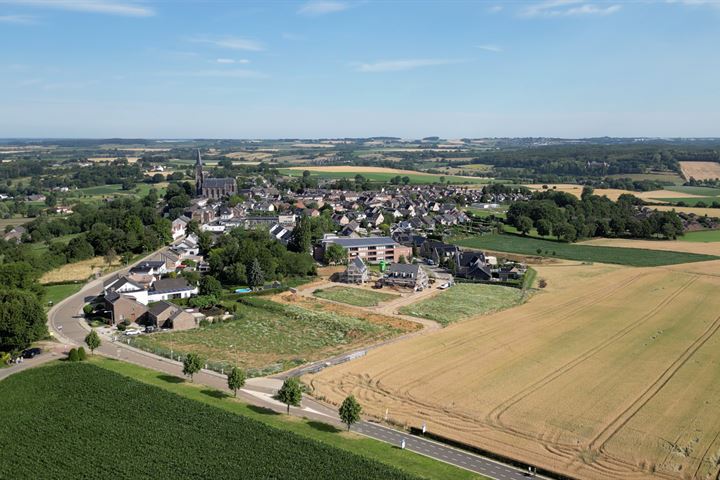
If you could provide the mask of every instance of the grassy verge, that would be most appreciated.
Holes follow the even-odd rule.
[[[318,289],[313,292],[313,295],[320,298],[347,304],[356,306],[367,307],[376,306],[383,302],[391,300],[400,297],[397,295],[373,291],[365,289],[337,286],[322,290]]]
[[[716,260],[720,258],[715,256],[680,252],[627,248],[608,247],[573,244],[505,234],[507,235],[489,235],[459,239],[453,243],[465,247],[534,256],[540,255],[578,261],[607,263],[641,267],[650,266],[657,266]]]
[[[522,287],[524,291],[525,290],[533,288],[537,275],[537,271],[532,268],[528,268],[523,279]]]
[[[56,304],[66,298],[78,292],[83,287],[83,283],[64,283],[66,284],[44,285],[43,288],[45,292],[45,297],[48,307],[52,304]]]
[[[318,424],[307,420],[300,420],[249,405],[219,394],[210,395],[198,385],[188,384],[184,380],[130,364],[108,359],[97,359],[96,365],[144,383],[158,387],[186,398],[201,402],[215,407],[259,421],[269,426],[288,431],[296,434],[385,464],[394,466],[410,474],[429,479],[446,479],[450,480],[481,479],[486,478],[408,451],[402,451],[390,445],[357,435],[343,433],[331,426]]]
[[[468,284],[462,283],[453,286],[447,290],[431,298],[400,308],[400,313],[433,320],[445,325],[477,315],[495,312],[514,306],[521,302],[523,298],[523,291],[517,288],[484,284]]]

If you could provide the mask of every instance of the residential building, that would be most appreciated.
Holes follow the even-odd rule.
[[[382,261],[393,263],[399,262],[401,257],[409,260],[412,256],[412,248],[401,245],[397,243],[390,237],[367,237],[353,238],[331,237],[323,240],[323,247],[320,253],[324,256],[324,247],[331,243],[338,244],[347,250],[348,254],[348,260],[358,257],[364,261],[370,263],[378,263]]]
[[[345,282],[350,283],[361,284],[367,282],[369,276],[369,272],[367,267],[361,258],[356,256],[348,264],[344,274],[344,278]]]
[[[147,313],[148,323],[159,328],[164,328],[176,330],[185,330],[197,327],[198,322],[195,316],[191,313],[184,310],[178,306],[166,301],[160,301],[150,306]]]
[[[428,276],[419,264],[404,264],[396,263],[389,266],[386,276],[383,279],[383,283],[386,285],[401,287],[412,288],[416,290],[421,290],[428,287]]]

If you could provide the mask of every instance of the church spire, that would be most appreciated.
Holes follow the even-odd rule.
[[[196,195],[200,196],[202,195],[202,191],[204,180],[203,167],[201,154],[200,149],[196,149],[195,177]]]

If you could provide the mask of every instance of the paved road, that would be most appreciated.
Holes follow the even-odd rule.
[[[354,425],[353,430],[360,434],[398,446],[404,438],[407,449],[450,464],[499,480],[517,480],[526,478],[525,472],[448,446],[373,423],[364,421]],[[80,313],[83,306],[89,298],[99,293],[102,289],[102,282],[107,276],[89,283],[79,292],[54,306],[48,313],[50,330],[58,339],[68,345],[81,345],[89,330]],[[120,342],[113,343],[105,339],[96,353],[125,361],[172,375],[182,377],[182,364],[177,362],[136,349]],[[269,378],[249,380],[245,388],[239,392],[239,397],[245,402],[281,412],[285,411],[286,406],[273,399],[272,395],[276,392],[281,380]],[[305,397],[301,408],[291,407],[291,413],[297,415],[335,425],[342,426],[335,410],[310,398]],[[194,382],[227,392],[226,377],[215,372],[204,370],[194,376]]]

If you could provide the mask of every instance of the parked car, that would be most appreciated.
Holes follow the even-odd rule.
[[[128,336],[133,336],[140,335],[142,332],[138,329],[129,329],[125,331],[125,335]]]
[[[21,353],[23,358],[31,359],[43,352],[40,348],[30,348],[25,350]]]
[[[145,327],[145,333],[152,333],[156,331],[157,329],[157,327],[153,325],[150,325]]]
[[[426,264],[430,266],[434,266],[435,264],[435,262],[431,259],[427,259],[426,262]]]
[[[450,287],[450,283],[447,283],[447,282],[438,286],[437,288],[442,290],[446,289]]]

